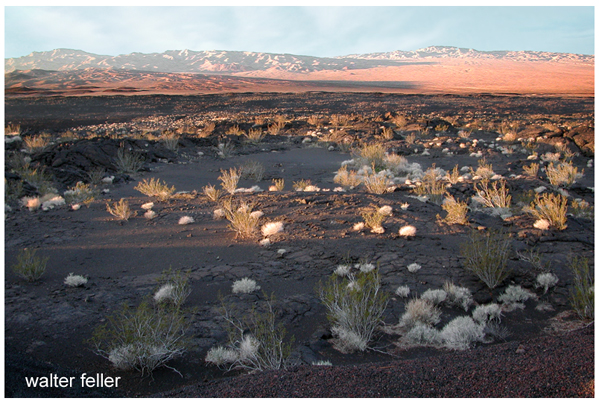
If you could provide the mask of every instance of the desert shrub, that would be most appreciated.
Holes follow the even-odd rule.
[[[313,126],[318,127],[322,126],[323,122],[323,118],[319,116],[315,115],[311,115],[311,116],[307,118],[307,123]]]
[[[228,170],[221,170],[221,174],[218,178],[221,182],[221,187],[225,190],[230,194],[234,194],[237,187],[238,182],[241,176],[241,170],[235,168],[231,168]]]
[[[229,227],[236,232],[236,237],[245,238],[252,238],[256,233],[259,220],[258,216],[252,214],[253,205],[248,204],[244,202],[234,203],[232,199],[222,201],[222,208],[226,219],[230,222]]]
[[[189,284],[189,272],[183,272],[179,270],[174,271],[169,266],[169,269],[163,272],[157,281],[160,286],[154,293],[153,298],[158,303],[172,303],[177,307],[181,307],[191,292],[191,288]]]
[[[426,300],[427,300],[436,305],[438,305],[443,302],[447,299],[447,292],[441,289],[428,289],[422,294],[420,298]]]
[[[250,312],[242,314],[238,313],[234,306],[228,306],[223,303],[223,316],[228,325],[228,347],[219,346],[211,348],[208,352],[205,361],[227,370],[238,369],[244,369],[254,371],[260,371],[284,368],[286,360],[290,356],[293,339],[285,343],[286,330],[284,326],[276,321],[276,315],[273,307],[274,296],[265,301],[265,310],[259,311],[254,306]]]
[[[408,265],[407,264],[407,268],[410,273],[415,273],[421,269],[421,265],[420,265],[417,263],[413,263]]]
[[[365,225],[370,228],[373,233],[383,233],[384,231],[382,224],[387,215],[382,212],[377,207],[372,207],[363,211],[361,215],[364,220]]]
[[[226,130],[225,134],[229,135],[240,136],[245,135],[245,132],[237,125],[233,125]]]
[[[275,122],[268,126],[268,132],[272,135],[278,135],[284,128],[286,124],[284,123],[286,122],[277,121],[279,122]]]
[[[408,297],[410,293],[410,288],[406,285],[402,285],[404,286],[400,286],[396,289],[395,294],[400,297],[404,298]]]
[[[161,141],[167,149],[173,151],[173,152],[177,152],[179,145],[179,136],[175,133],[169,131],[169,132],[164,133],[161,138]]]
[[[418,230],[414,227],[416,226],[408,225],[404,225],[406,226],[402,226],[399,231],[399,235],[403,237],[413,237],[416,235],[417,231]]]
[[[118,171],[122,173],[136,173],[142,168],[144,163],[144,159],[140,153],[130,151],[125,148],[123,144],[117,151],[117,154],[115,162],[115,165]]]
[[[320,298],[327,310],[327,317],[331,325],[331,331],[337,339],[336,344],[337,348],[343,352],[351,352],[357,350],[363,351],[367,348],[376,328],[382,320],[383,313],[387,305],[388,295],[381,291],[380,277],[377,269],[367,272],[360,272],[355,275],[349,274],[347,278],[341,278],[333,274],[325,284],[319,284],[318,291]]]
[[[205,196],[209,199],[214,202],[218,202],[222,194],[221,190],[214,187],[213,185],[209,184],[203,188],[203,192]]]
[[[431,301],[420,298],[410,299],[406,306],[405,312],[402,316],[399,323],[399,327],[407,329],[411,329],[418,324],[434,325],[440,321],[440,316],[441,312],[439,308],[434,305]]]
[[[476,184],[475,184],[474,188],[477,193],[473,200],[480,203],[486,207],[493,209],[494,214],[497,215],[505,216],[509,215],[509,210],[511,206],[511,197],[507,188],[505,179],[498,182],[493,182],[491,186],[489,186],[490,183],[488,179],[484,179],[480,181],[480,190]],[[498,184],[502,184],[499,187]]]
[[[394,132],[392,128],[388,127],[384,127],[382,130],[381,134],[381,138],[388,141],[393,140],[394,136]]]
[[[539,168],[539,164],[535,163],[533,163],[528,166],[524,166],[523,168],[525,175],[529,176],[530,177],[535,177],[536,179],[538,172]]]
[[[445,184],[442,180],[439,175],[439,171],[434,166],[426,170],[418,185],[414,189],[415,193],[420,196],[427,196],[433,203],[437,204],[441,204],[446,188]]]
[[[380,195],[386,193],[391,183],[383,172],[376,174],[373,169],[373,174],[367,174],[363,177],[363,181],[364,185],[369,193]]]
[[[219,143],[217,147],[216,148],[217,156],[224,159],[232,156],[235,150],[235,146],[231,142],[228,142],[224,143]]]
[[[183,216],[179,219],[178,224],[181,225],[185,225],[190,224],[195,222],[195,220],[190,216]]]
[[[256,128],[254,129],[250,129],[246,135],[245,133],[246,140],[251,143],[257,144],[258,143],[265,137],[265,133],[260,129]]]
[[[573,308],[581,319],[586,320],[594,320],[594,275],[589,266],[588,259],[572,256],[570,259],[569,266],[574,276],[573,279],[573,284],[570,290],[570,302]]]
[[[564,187],[568,188],[572,186],[575,181],[581,177],[582,177],[584,170],[580,173],[578,172],[578,168],[574,166],[570,163],[560,163],[556,166],[551,162],[546,168],[545,172],[550,183],[552,185],[555,187]]]
[[[468,211],[468,205],[464,202],[460,202],[456,201],[452,195],[447,195],[442,205],[442,209],[446,211],[447,215],[442,219],[445,223],[450,224],[458,224],[465,225],[469,223],[466,216]]]
[[[140,181],[134,189],[149,197],[156,197],[160,201],[166,201],[172,197],[175,192],[175,186],[170,187],[164,182],[159,179],[151,178],[150,180],[146,179]]]
[[[357,172],[353,170],[348,170],[347,166],[343,165],[337,172],[333,180],[334,182],[339,184],[344,187],[351,189],[361,184],[362,180],[357,174]]]
[[[504,303],[506,310],[510,310],[523,307],[522,303],[532,298],[536,298],[536,294],[532,293],[518,285],[511,285],[506,288],[503,294],[498,297],[497,300]]]
[[[442,341],[441,339],[440,332],[431,325],[418,322],[411,328],[405,333],[402,339],[405,344],[415,346],[430,346],[434,347],[440,345]]]
[[[24,249],[17,257],[17,263],[13,267],[14,273],[20,277],[30,282],[36,281],[42,277],[46,270],[46,264],[50,257],[45,257],[41,258],[36,256],[36,250]]]
[[[405,136],[405,140],[408,145],[413,145],[415,143],[416,139],[416,135],[413,133],[412,133]]]
[[[23,141],[27,151],[30,153],[33,153],[44,150],[49,143],[47,136],[39,135],[34,136],[28,136],[23,139]]]
[[[57,192],[52,183],[52,177],[47,173],[43,167],[37,167],[33,168],[28,165],[18,172],[22,179],[32,185],[38,190],[39,194],[44,195],[48,193],[55,193]]]
[[[270,222],[268,223],[267,223],[262,226],[261,231],[264,237],[268,237],[275,234],[282,232],[284,229],[284,224],[281,222]]]
[[[177,308],[165,305],[152,305],[148,300],[144,300],[135,310],[125,303],[120,310],[108,318],[108,322],[96,328],[91,341],[97,353],[111,362],[117,369],[126,370],[135,370],[150,374],[157,368],[163,366],[175,370],[166,365],[169,361],[182,355],[186,350],[189,343],[185,333],[189,326],[183,312]]]
[[[539,220],[545,220],[552,226],[558,230],[562,230],[566,229],[568,198],[560,194],[548,194],[536,195],[535,200],[526,210]]]
[[[88,279],[83,276],[79,275],[75,275],[71,273],[65,278],[64,283],[68,286],[73,287],[77,287],[85,285],[88,281]]]
[[[472,173],[473,177],[479,177],[483,179],[483,180],[487,179],[487,180],[494,176],[496,174],[495,173],[492,168],[492,164],[488,163],[483,159],[479,160],[477,169],[476,170],[472,170]]]
[[[581,199],[582,200],[573,200],[571,203],[571,207],[572,213],[575,217],[579,218],[583,218],[593,220],[594,218],[594,207],[587,202]]]
[[[482,324],[486,324],[490,322],[500,322],[502,312],[501,308],[498,304],[494,303],[484,305],[480,305],[475,308],[472,313],[472,317],[477,323]]]
[[[119,202],[115,202],[112,206],[108,203],[106,203],[106,207],[108,212],[117,219],[122,221],[126,221],[130,218],[135,216],[137,212],[131,210],[127,201],[122,197]]]
[[[463,350],[467,349],[475,342],[482,341],[484,336],[484,325],[475,323],[471,317],[463,316],[454,319],[447,324],[440,332],[440,337],[443,342],[443,344],[446,348],[456,350]]]
[[[245,277],[240,280],[235,281],[232,286],[232,292],[235,294],[247,294],[252,293],[260,289],[260,286],[257,285],[256,281],[246,277]]]
[[[78,182],[75,186],[64,192],[64,198],[66,203],[70,205],[82,203],[88,205],[98,196],[98,192],[89,185],[82,182]]]
[[[95,186],[97,186],[101,184],[106,175],[106,170],[102,167],[98,167],[93,169],[86,173],[89,180],[90,185]]]
[[[284,189],[285,182],[284,179],[280,178],[281,179],[274,179],[272,180],[273,186],[272,186],[275,191],[283,191]]]
[[[507,261],[510,253],[511,241],[509,235],[500,231],[490,231],[484,235],[473,231],[470,237],[470,241],[461,245],[461,252],[464,259],[464,265],[466,269],[474,274],[481,280],[492,290],[496,287],[508,276],[507,265]]]
[[[453,282],[445,282],[443,286],[443,290],[447,293],[447,298],[445,299],[445,303],[451,306],[455,305],[460,306],[466,311],[468,310],[469,306],[473,304],[473,300],[472,295],[469,289],[465,287],[456,286]]]
[[[381,143],[376,143],[368,144],[364,143],[355,153],[357,158],[361,163],[361,165],[373,166],[375,170],[380,170],[385,168],[384,159],[386,150],[385,146]]]
[[[252,179],[256,181],[262,181],[265,171],[265,167],[260,163],[256,161],[251,160],[246,162],[240,167],[239,171],[239,175],[243,178],[248,179]]]
[[[539,288],[543,288],[544,294],[546,294],[550,288],[556,285],[559,280],[554,274],[550,273],[542,273],[536,276],[535,287]]]
[[[198,136],[203,137],[209,137],[214,131],[217,125],[213,122],[208,122],[206,123],[205,123],[203,128],[201,128],[198,134]]]
[[[296,191],[302,191],[312,185],[310,180],[300,179],[302,180],[296,181],[293,184],[293,189]]]
[[[451,184],[455,184],[459,182],[461,177],[461,175],[458,164],[456,164],[452,170],[446,174],[446,180]]]

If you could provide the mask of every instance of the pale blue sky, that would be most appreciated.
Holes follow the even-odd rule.
[[[381,7],[80,7],[26,7],[10,6],[5,8],[5,57],[20,57],[35,51],[46,51],[58,48],[73,48],[99,54],[114,55],[136,52],[146,53],[185,49],[196,50],[228,50],[285,53],[316,56],[338,56],[356,53],[386,52],[396,50],[414,50],[432,45],[449,45],[486,51],[497,50],[526,50],[594,54],[594,7]]]

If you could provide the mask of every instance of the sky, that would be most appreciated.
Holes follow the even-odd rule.
[[[590,6],[562,7],[516,6],[501,7],[375,6],[343,7],[310,5],[289,7],[256,6],[140,7],[4,6],[4,44],[5,58],[25,56],[34,51],[47,51],[59,48],[71,48],[98,54],[115,56],[135,52],[148,53],[187,49],[196,51],[217,50],[267,52],[328,57],[399,50],[410,51],[433,45],[454,46],[486,51],[501,50],[523,50],[594,54],[594,8]]]

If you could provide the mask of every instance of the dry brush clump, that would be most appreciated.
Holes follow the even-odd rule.
[[[115,202],[112,206],[108,203],[106,203],[106,208],[108,212],[117,219],[123,221],[128,221],[129,218],[136,216],[137,212],[131,210],[128,202],[122,197],[119,202]]]
[[[476,192],[476,196],[472,197],[472,201],[478,203],[491,210],[492,214],[504,218],[511,216],[511,200],[512,198],[507,187],[507,182],[503,179],[499,181],[495,181],[491,183],[488,179],[484,179],[479,182],[480,188],[475,184],[474,188]]]
[[[118,172],[125,173],[136,173],[142,168],[144,164],[144,160],[143,156],[139,153],[125,148],[122,144],[121,147],[117,150],[117,154],[115,162],[115,166]]]
[[[175,186],[170,187],[164,182],[159,179],[151,178],[150,180],[146,179],[140,181],[134,189],[149,197],[156,197],[160,201],[167,201],[172,197],[175,192]]]
[[[535,201],[525,210],[534,216],[539,221],[545,221],[550,225],[561,231],[566,229],[568,201],[567,197],[560,194],[545,193],[547,194],[537,195],[536,194]],[[539,227],[538,223],[535,227]]]
[[[415,193],[420,196],[425,196],[436,204],[441,204],[443,200],[443,197],[446,191],[446,186],[438,169],[437,170],[433,164],[433,167],[427,169],[419,182],[414,189]]]
[[[222,188],[232,195],[234,194],[238,184],[239,180],[241,177],[241,170],[236,168],[231,168],[228,170],[221,170],[221,174],[218,178],[221,182]]]
[[[549,181],[552,186],[557,187],[563,187],[568,188],[572,186],[577,180],[583,176],[584,170],[579,173],[577,168],[571,163],[565,163],[561,162],[557,166],[553,164],[555,163],[550,163],[546,168],[545,172]]]
[[[229,228],[235,232],[237,237],[244,239],[253,238],[257,233],[260,216],[252,213],[255,205],[244,202],[236,202],[231,198],[221,201],[221,207],[226,218],[230,223]]]
[[[438,215],[438,219],[443,221],[448,224],[455,224],[466,225],[468,224],[467,215],[468,209],[468,205],[464,202],[456,201],[452,195],[447,195],[444,200],[442,205],[442,209],[448,213],[442,220]]]

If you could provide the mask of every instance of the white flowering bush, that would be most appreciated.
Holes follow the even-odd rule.
[[[400,286],[396,289],[395,294],[400,297],[404,298],[408,297],[410,293],[410,289],[409,286],[405,285],[401,286]]]
[[[420,298],[411,299],[407,304],[405,313],[402,316],[398,325],[402,328],[410,329],[419,323],[432,325],[437,324],[440,320],[441,311],[434,304],[427,300]]]
[[[484,325],[475,323],[471,317],[466,316],[462,316],[454,319],[445,326],[440,332],[440,336],[444,346],[449,349],[458,350],[464,350],[469,348],[473,343],[483,341],[484,335]]]
[[[411,225],[408,225],[401,227],[399,231],[399,235],[403,237],[413,237],[415,236],[417,231],[415,227]]]
[[[232,292],[236,294],[247,294],[252,293],[260,289],[260,286],[257,285],[256,281],[246,277],[245,277],[240,280],[235,281],[232,286]]]
[[[80,275],[75,275],[71,273],[65,278],[64,283],[68,286],[73,287],[77,287],[85,285],[88,281],[88,279]]]
[[[283,232],[284,228],[284,226],[283,222],[268,222],[262,226],[261,231],[264,237],[268,237],[273,235],[279,233]]]
[[[506,288],[503,294],[498,297],[498,301],[503,302],[505,306],[505,310],[511,310],[524,307],[523,303],[530,299],[536,299],[536,294],[532,293],[518,285],[511,285]]]
[[[189,224],[194,223],[194,219],[192,217],[188,216],[184,216],[180,218],[178,222],[179,225],[185,225]]]
[[[544,291],[544,295],[549,289],[549,288],[553,287],[557,284],[559,280],[558,277],[551,273],[542,273],[538,275],[537,274],[535,286],[538,288],[542,288]]]
[[[447,297],[445,303],[451,306],[460,306],[466,311],[474,302],[472,295],[469,289],[465,287],[456,286],[453,282],[445,282],[443,286],[443,290],[447,293]]]
[[[324,285],[320,284],[318,290],[320,298],[327,309],[327,317],[331,325],[331,331],[336,338],[335,345],[342,352],[362,351],[367,348],[376,328],[382,322],[382,316],[388,301],[388,295],[381,291],[380,278],[378,270],[374,269],[368,272],[359,272],[355,275],[351,274],[346,278],[341,278],[333,274]]]

